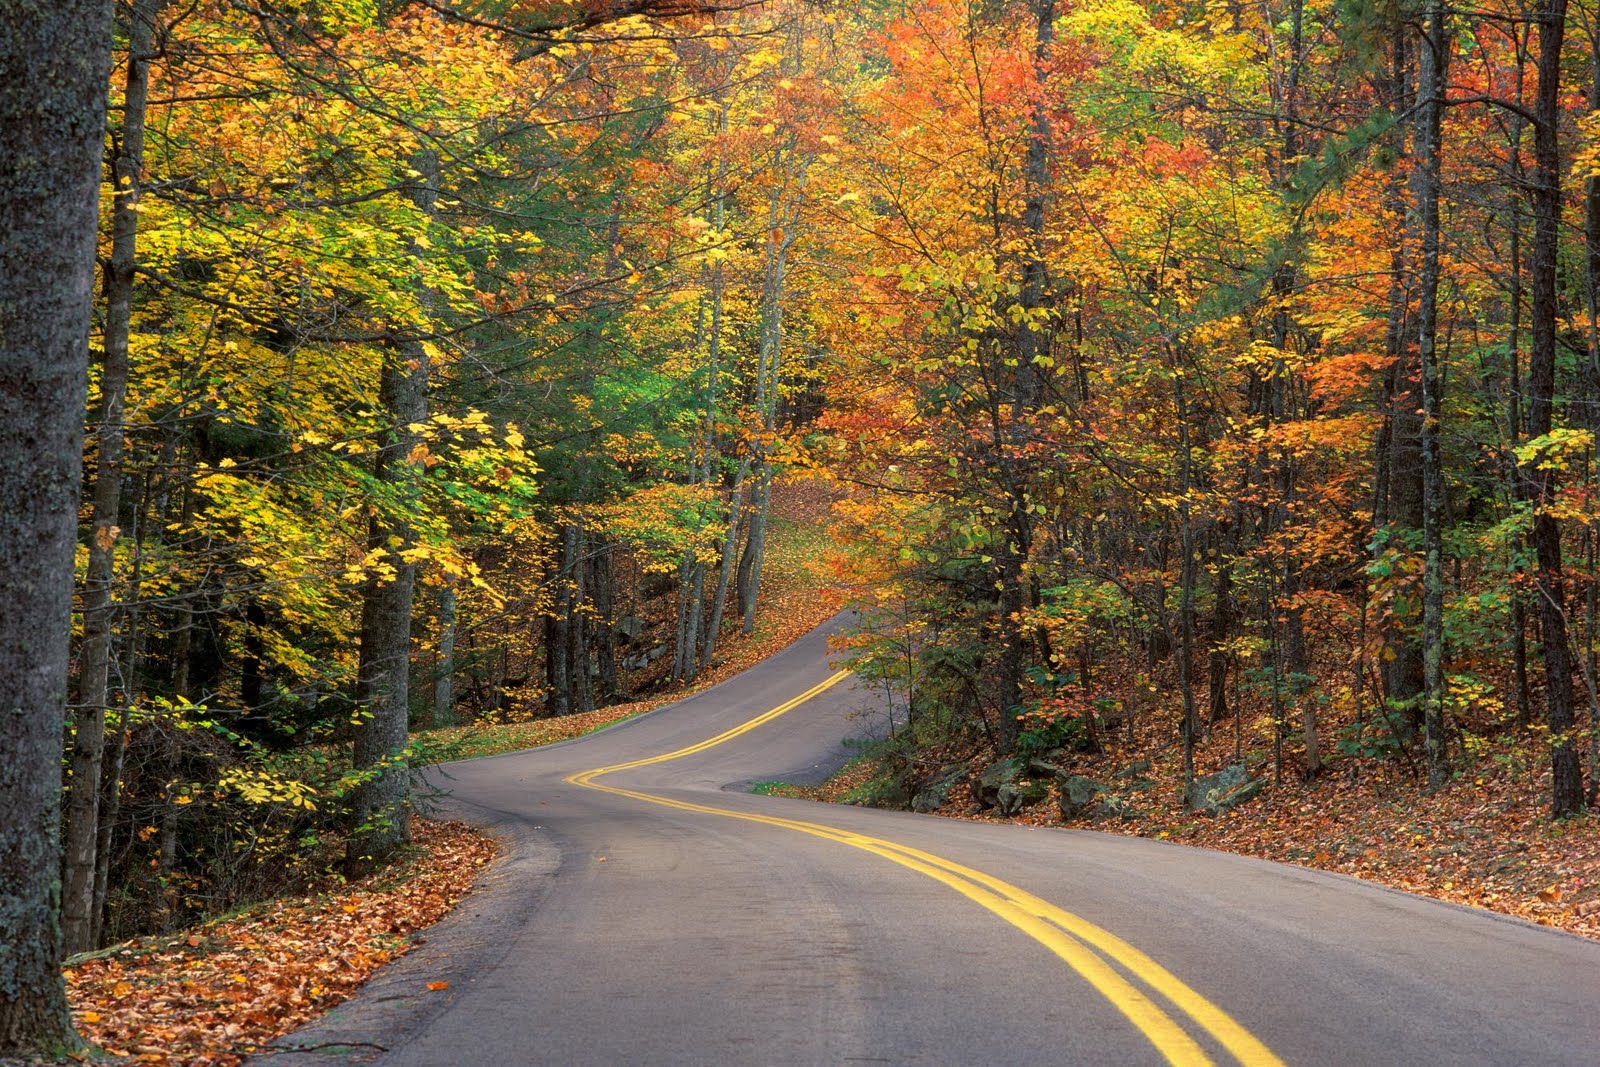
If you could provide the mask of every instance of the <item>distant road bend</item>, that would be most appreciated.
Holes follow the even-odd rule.
[[[758,796],[745,791],[753,781],[818,781],[845,759],[842,739],[869,727],[874,698],[847,675],[829,672],[822,629],[752,670],[671,707],[571,743],[449,766],[450,813],[490,826],[508,840],[510,854],[456,913],[354,999],[299,1033],[261,1063],[377,1062],[386,1065],[633,1064],[1586,1064],[1600,1063],[1600,945],[1502,917],[1401,894],[1338,876],[1175,845],[1083,831],[1041,830]]]

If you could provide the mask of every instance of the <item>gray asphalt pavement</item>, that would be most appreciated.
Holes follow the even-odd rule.
[[[884,729],[881,700],[849,678],[763,724],[675,758],[581,778],[583,772],[672,753],[726,733],[829,679],[822,631],[754,669],[681,703],[572,743],[448,766],[448,812],[495,829],[510,847],[478,892],[356,997],[289,1041],[316,1050],[258,1057],[271,1065],[370,1062],[387,1065],[750,1064],[1600,1064],[1600,945],[1512,920],[1399,893],[1343,877],[1175,845],[1088,832],[975,823],[750,795],[750,782],[820,780],[847,757],[843,739]]]

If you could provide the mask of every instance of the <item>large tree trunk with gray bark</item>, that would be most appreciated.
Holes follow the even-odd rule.
[[[105,0],[0,0],[0,207],[0,495],[0,586],[7,600],[0,616],[0,736],[5,737],[5,759],[0,761],[0,1055],[53,1052],[75,1043],[60,968],[59,898],[62,719],[67,697],[74,570],[99,186],[111,44],[111,4]]]

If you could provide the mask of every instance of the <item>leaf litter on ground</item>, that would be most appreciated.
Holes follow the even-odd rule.
[[[416,932],[438,921],[464,896],[498,851],[494,839],[463,823],[416,820],[414,846],[402,860],[363,879],[345,884],[332,882],[310,896],[272,901],[243,916],[215,921],[171,937],[134,939],[68,968],[66,975],[77,1026],[82,1037],[103,1051],[138,1063],[231,1067],[272,1040],[349,998],[375,970],[407,951]]]

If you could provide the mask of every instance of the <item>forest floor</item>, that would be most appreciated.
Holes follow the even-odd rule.
[[[1341,756],[1309,783],[1290,767],[1275,785],[1267,748],[1244,749],[1243,759],[1253,774],[1269,782],[1259,797],[1213,819],[1184,811],[1181,794],[1181,748],[1169,738],[1140,738],[1098,756],[1077,758],[1067,769],[1105,783],[1123,809],[1122,817],[1062,819],[1054,795],[1011,819],[1035,826],[1065,826],[1166,840],[1334,872],[1600,939],[1600,814],[1552,821],[1548,813],[1550,778],[1548,753],[1527,737],[1511,734],[1473,741],[1471,754],[1456,751],[1457,775],[1449,786],[1430,794],[1403,762]],[[784,793],[837,802],[857,802],[873,770],[863,759],[817,790],[784,789]],[[1234,739],[1223,722],[1197,752],[1197,774],[1234,763]],[[960,785],[937,814],[964,819],[1001,820],[975,802],[967,786]]]
[[[231,1065],[350,996],[372,973],[416,942],[416,933],[443,917],[468,891],[497,851],[493,839],[462,823],[416,821],[414,842],[398,861],[358,882],[328,881],[305,896],[272,901],[171,936],[133,939],[79,960],[65,972],[79,1035],[102,1052],[146,1064]]]
[[[138,938],[74,960],[66,973],[78,1031],[92,1046],[125,1062],[229,1067],[352,995],[373,972],[417,943],[420,931],[442,918],[465,895],[497,851],[493,839],[462,823],[418,820],[413,844],[398,861],[358,882],[329,879],[298,896],[271,901],[172,936]],[[524,749],[576,737],[676,700],[740,672],[787,646],[838,611],[814,562],[823,556],[831,495],[823,482],[798,482],[776,487],[756,632],[744,637],[732,627],[713,665],[692,687],[663,688],[649,698],[578,715],[426,732],[433,744],[459,758]]]

